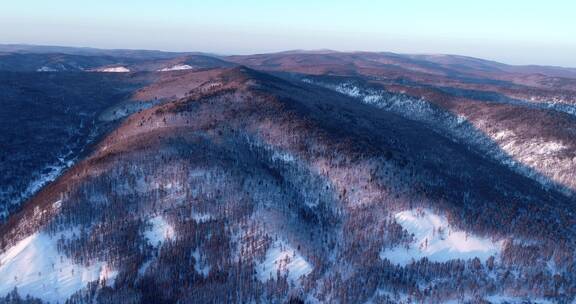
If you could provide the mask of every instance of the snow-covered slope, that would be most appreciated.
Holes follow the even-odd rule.
[[[475,118],[468,117],[474,113],[453,113],[446,111],[423,98],[415,98],[401,94],[392,94],[382,90],[361,87],[349,82],[334,84],[319,82],[304,78],[303,82],[316,84],[358,99],[367,104],[398,114],[407,118],[428,124],[443,134],[447,135],[452,139],[469,145],[525,176],[535,180],[547,188],[554,187],[554,182],[571,190],[576,189],[574,175],[576,164],[576,160],[569,151],[574,149],[572,144],[565,143],[553,138],[542,136],[529,139],[523,136],[526,131],[492,118],[487,114],[480,115]],[[528,107],[533,105],[521,102],[515,104]],[[545,105],[544,109],[554,109]],[[559,111],[571,114],[571,111]],[[568,194],[568,190],[559,188]]]
[[[173,71],[184,70],[188,70],[193,69],[193,67],[187,64],[178,64],[176,65],[160,69],[161,70],[157,70],[161,72]]]
[[[413,240],[409,246],[398,246],[383,250],[379,256],[383,259],[387,259],[396,264],[405,265],[421,259],[425,257],[434,262],[444,262],[455,259],[467,259],[478,258],[483,261],[487,259],[491,256],[497,256],[501,250],[502,246],[502,241],[496,242],[487,238],[478,237],[455,229],[451,227],[446,218],[436,214],[429,210],[413,210],[415,209],[400,212],[394,215],[396,220],[409,234],[413,236]]]
[[[263,262],[257,265],[256,269],[259,281],[265,282],[270,279],[276,279],[277,274],[279,271],[281,275],[287,275],[290,282],[297,282],[300,277],[308,275],[313,270],[313,266],[301,255],[287,243],[282,241],[277,241],[272,244],[271,248],[268,249],[266,256]]]
[[[264,74],[241,67],[198,79],[199,87],[188,91],[187,97],[158,104],[151,108],[133,113],[95,145],[89,155],[52,184],[40,191],[3,231],[0,245],[11,244],[45,226],[51,231],[76,225],[94,228],[73,243],[57,244],[74,261],[106,261],[119,273],[113,288],[81,290],[90,304],[105,298],[106,302],[187,303],[263,302],[268,303],[306,302],[327,303],[386,303],[386,298],[418,302],[442,303],[454,299],[480,299],[491,295],[574,300],[571,289],[573,258],[572,201],[556,193],[539,188],[536,183],[475,152],[475,148],[450,139],[428,125],[446,117],[437,115],[435,104],[405,95],[368,96],[363,103],[342,94]],[[177,78],[195,73],[140,73],[152,78]],[[467,115],[453,115],[447,126],[467,125]],[[565,152],[567,143],[560,141],[544,150],[550,153]],[[44,218],[34,217],[36,207],[46,209]],[[92,72],[89,76],[117,78]],[[382,105],[384,112],[365,104]],[[352,88],[351,95],[360,94]]]
[[[65,238],[70,235],[59,234],[53,237],[43,232],[39,232],[29,236],[10,248],[0,256],[0,296],[4,296],[17,287],[20,296],[29,295],[50,302],[63,302],[74,293],[85,287],[90,282],[97,281],[104,282],[109,285],[113,282],[117,273],[104,262],[93,263],[88,266],[76,264],[72,260],[58,252],[57,247],[58,239]]]

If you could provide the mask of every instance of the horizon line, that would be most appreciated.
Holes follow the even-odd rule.
[[[0,46],[9,47],[32,47],[80,49],[99,51],[129,51],[152,52],[171,54],[201,54],[207,56],[225,57],[242,56],[249,56],[266,55],[288,53],[303,54],[307,53],[326,54],[334,53],[349,54],[359,53],[378,54],[390,54],[412,56],[445,56],[466,58],[501,64],[509,66],[522,67],[539,67],[556,68],[576,70],[576,66],[567,66],[547,64],[518,64],[506,63],[498,60],[461,54],[452,53],[408,52],[397,52],[382,50],[377,51],[357,50],[340,50],[328,48],[310,49],[304,49],[298,48],[283,50],[265,52],[243,53],[227,53],[229,54],[215,52],[191,50],[181,51],[157,49],[137,48],[112,48],[89,46],[68,45],[48,44],[22,43],[4,43],[0,42]],[[35,53],[58,53],[60,52],[44,52],[39,51]],[[14,52],[18,51],[25,52],[28,50],[14,50]],[[87,55],[78,54],[82,56],[91,56]],[[11,52],[1,50],[0,52]]]

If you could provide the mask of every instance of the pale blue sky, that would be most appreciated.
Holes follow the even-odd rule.
[[[269,52],[294,49],[320,49],[382,51],[409,53],[444,53],[468,55],[517,64],[544,64],[576,67],[576,0],[485,0],[481,1],[451,0],[402,0],[388,1],[348,0],[291,1],[255,0],[217,0],[195,1],[173,0],[156,1],[148,0],[0,0],[0,43],[20,43],[117,48],[136,48],[178,51],[200,51],[227,54],[239,54]]]

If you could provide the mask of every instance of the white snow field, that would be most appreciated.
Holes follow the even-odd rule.
[[[146,237],[151,245],[155,246],[173,238],[175,233],[173,227],[161,216],[157,216],[149,220],[149,221],[152,226],[150,230],[146,231],[144,236]]]
[[[105,262],[97,262],[87,266],[77,264],[67,257],[57,251],[57,241],[62,235],[52,237],[45,233],[38,232],[22,240],[0,255],[0,296],[4,296],[17,287],[18,293],[24,297],[28,295],[53,303],[58,302],[62,303],[74,293],[85,287],[89,282],[105,280],[107,285],[113,284],[117,272],[109,268]]]
[[[163,68],[157,71],[163,72],[174,71],[184,70],[188,70],[193,69],[193,67],[189,65],[185,64],[179,64],[169,67]]]
[[[399,246],[392,248],[387,248],[380,253],[381,258],[403,266],[426,257],[433,262],[444,262],[455,259],[472,259],[477,257],[483,262],[491,256],[497,256],[500,252],[502,248],[502,241],[496,242],[488,238],[484,238],[472,235],[463,231],[459,231],[450,226],[446,218],[436,214],[429,210],[424,209],[403,211],[395,214],[395,221],[404,228],[408,233],[413,235],[414,240],[407,249],[406,246]]]
[[[101,68],[96,71],[101,72],[118,73],[126,73],[131,71],[128,68],[121,66],[118,67],[113,67]]]
[[[288,280],[292,282],[296,282],[303,276],[305,276],[312,272],[313,266],[302,256],[287,243],[282,241],[277,241],[269,248],[266,254],[265,260],[257,265],[256,269],[258,278],[261,282],[265,282],[272,278],[272,279],[276,279],[279,270],[282,276],[288,273]]]

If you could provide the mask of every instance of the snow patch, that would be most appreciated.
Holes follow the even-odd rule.
[[[146,231],[144,236],[148,240],[151,245],[155,246],[162,243],[166,241],[174,238],[175,232],[172,226],[161,216],[157,216],[149,220],[149,222],[152,226],[150,230]]]
[[[98,262],[88,266],[75,264],[72,260],[58,252],[57,247],[58,236],[52,237],[45,233],[38,232],[22,240],[0,255],[0,296],[6,295],[16,287],[21,296],[29,295],[50,302],[63,302],[73,294],[84,287],[90,282],[97,281],[104,282],[108,285],[112,285],[118,272],[109,267],[105,262]]]
[[[493,136],[495,140],[499,141],[514,137],[517,135],[513,132],[509,130],[502,130],[497,132],[493,135]]]
[[[123,66],[120,66],[116,67],[112,67],[100,68],[95,71],[100,72],[118,73],[125,73],[130,72],[130,69],[127,68]]]
[[[36,71],[39,72],[58,72],[58,70],[50,67],[44,66],[42,67],[37,69]]]
[[[426,257],[433,262],[444,262],[455,259],[467,259],[478,258],[483,261],[487,259],[491,256],[495,256],[499,254],[502,248],[502,241],[495,242],[490,239],[476,236],[467,233],[463,231],[459,231],[450,226],[446,218],[425,209],[412,209],[395,214],[396,222],[400,225],[411,235],[413,235],[413,242],[408,246],[399,246],[383,250],[380,254],[381,259],[387,259],[396,264],[405,265]]]
[[[562,142],[552,141],[547,141],[544,139],[533,139],[529,140],[526,140],[520,143],[512,140],[502,146],[504,150],[511,153],[520,152],[519,150],[528,151],[533,155],[545,155],[558,153],[567,148]]]
[[[157,71],[163,72],[172,71],[184,70],[188,70],[193,69],[193,67],[189,65],[185,64],[179,64],[169,67],[163,68]]]
[[[55,211],[56,210],[60,209],[62,203],[62,199],[60,199],[52,203],[52,207]]]
[[[284,152],[274,151],[272,155],[272,160],[275,161],[280,161],[288,163],[291,163],[296,161],[296,158],[291,154],[287,152]]]
[[[192,216],[193,220],[197,223],[199,224],[207,222],[215,218],[210,214],[208,213],[194,213]]]
[[[303,79],[304,82],[318,85],[330,89],[357,99],[366,104],[397,113],[406,118],[424,121],[428,120],[436,114],[435,110],[425,99],[417,99],[403,94],[392,94],[385,91],[373,89],[362,89],[351,82],[346,82],[338,84],[332,84],[312,81],[308,79]]]
[[[159,180],[161,181],[156,181],[152,183],[152,189],[161,189],[174,192],[183,190],[183,184],[178,181],[172,182],[173,181]]]
[[[197,273],[202,275],[206,278],[208,276],[211,268],[208,264],[202,257],[200,252],[198,248],[196,248],[192,253],[193,258],[194,257],[195,261],[194,268]]]
[[[467,122],[467,117],[464,115],[459,115],[461,114],[457,115],[456,119],[456,123],[459,125],[463,124],[463,123]]]
[[[302,256],[287,243],[282,241],[277,241],[268,249],[264,261],[256,266],[257,276],[261,282],[265,282],[272,278],[272,279],[276,278],[278,271],[282,275],[287,275],[289,281],[296,282],[303,276],[305,276],[312,272],[313,266]]]

